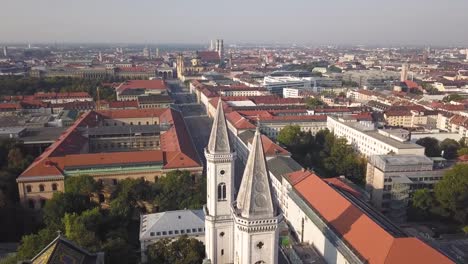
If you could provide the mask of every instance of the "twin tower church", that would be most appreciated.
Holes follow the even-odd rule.
[[[206,263],[219,264],[231,263],[240,264],[259,264],[263,263],[274,264],[278,262],[278,225],[282,218],[281,214],[277,212],[276,204],[272,196],[272,189],[261,140],[261,134],[258,128],[255,133],[239,190],[235,197],[234,176],[236,153],[230,142],[227,126],[221,100],[218,104],[208,145],[204,152],[207,162],[207,203],[204,209],[205,213],[205,227]]]

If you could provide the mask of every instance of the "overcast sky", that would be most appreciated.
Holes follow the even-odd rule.
[[[137,43],[207,43],[214,38],[223,38],[226,43],[281,43],[318,44],[441,45],[468,45],[468,0],[281,0],[131,0],[0,0],[0,42],[114,42]]]

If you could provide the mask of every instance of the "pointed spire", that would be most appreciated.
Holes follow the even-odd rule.
[[[223,108],[223,104],[220,96],[218,103],[216,113],[214,119],[209,141],[207,149],[209,153],[213,154],[216,153],[231,153],[232,151],[230,144],[227,125]]]
[[[237,198],[237,207],[240,211],[242,217],[251,218],[255,218],[272,217],[277,216],[273,202],[271,190],[271,185],[263,149],[260,130],[259,126],[257,126],[243,176],[239,192]]]

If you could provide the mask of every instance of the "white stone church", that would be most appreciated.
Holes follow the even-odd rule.
[[[235,197],[234,176],[236,153],[231,145],[222,104],[220,102],[217,109],[208,145],[204,152],[207,162],[207,204],[204,209],[205,215],[205,239],[207,263],[215,263],[219,264],[230,263],[249,264],[278,263],[278,225],[283,216],[278,212],[272,193],[272,187],[267,167],[259,129],[256,130],[237,197]]]

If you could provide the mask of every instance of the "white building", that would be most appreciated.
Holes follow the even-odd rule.
[[[231,145],[224,113],[221,102],[219,102],[215,116],[209,142],[205,152],[207,163],[207,204],[204,208],[205,212],[206,238],[205,237],[207,259],[214,263],[243,263],[247,264],[278,263],[278,224],[283,217],[277,213],[271,190],[271,185],[263,149],[260,132],[258,128],[254,137],[237,198],[234,201],[234,161],[236,154]]]
[[[172,239],[176,239],[182,235],[186,235],[189,237],[194,238],[204,243],[205,233],[205,216],[203,210],[181,210],[142,215],[140,219],[140,232],[139,237],[141,248],[141,254],[142,262],[147,262],[147,254],[146,254],[148,246],[158,241],[158,240],[167,238]]]
[[[387,131],[375,129],[372,123],[367,122],[363,123],[357,122],[353,120],[348,120],[343,118],[339,118],[328,116],[327,121],[327,128],[335,134],[336,136],[346,138],[348,143],[352,145],[355,149],[365,156],[378,155],[383,155],[391,153],[398,154],[407,154],[424,155],[424,147],[410,142],[405,138],[403,138]]]
[[[314,82],[315,84],[314,78],[310,77],[303,77],[281,76],[265,76],[264,79],[263,84],[272,94],[283,95],[283,89],[286,88],[312,89],[315,87]]]

